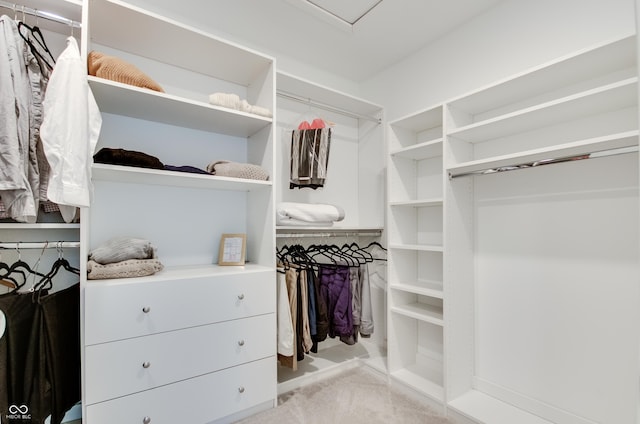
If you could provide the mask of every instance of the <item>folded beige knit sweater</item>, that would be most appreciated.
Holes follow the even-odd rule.
[[[131,259],[119,262],[102,265],[90,259],[87,263],[87,278],[90,280],[103,279],[126,278],[142,277],[155,274],[164,268],[163,264],[158,259]]]
[[[89,75],[95,76],[114,81],[139,87],[146,88],[160,92],[164,92],[163,88],[157,83],[134,65],[123,60],[117,57],[107,55],[103,53],[95,51],[91,51],[87,57]]]

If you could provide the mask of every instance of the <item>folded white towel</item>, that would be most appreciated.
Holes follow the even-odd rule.
[[[266,117],[272,117],[272,113],[270,109],[250,104],[247,100],[239,98],[238,94],[217,92],[209,95],[209,103],[214,105],[233,109]]]
[[[276,215],[278,224],[283,225],[304,225],[305,222],[308,225],[326,225],[336,221],[340,221],[344,219],[345,215],[344,210],[338,206],[327,204],[315,204],[286,202],[281,202],[277,207],[277,211]]]
[[[272,113],[270,109],[254,105],[252,105],[250,110],[251,111],[249,112],[257,115],[266,117],[270,118],[272,117]]]
[[[240,102],[239,106],[239,110],[240,110],[247,113],[251,113],[251,110],[252,106],[246,100],[242,99]]]
[[[209,102],[215,105],[234,109],[239,110],[241,103],[240,97],[236,94],[230,93],[214,93],[209,96]]]

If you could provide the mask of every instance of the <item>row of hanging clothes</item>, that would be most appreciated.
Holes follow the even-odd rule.
[[[12,424],[36,423],[41,424],[68,422],[65,417],[81,399],[79,288],[79,269],[71,264],[64,256],[62,246],[69,243],[53,243],[43,242],[39,258],[32,266],[21,257],[21,243],[16,243],[17,260],[10,262],[0,261],[0,284],[8,290],[0,296],[0,422]],[[49,268],[42,269],[42,260],[47,248],[56,248],[58,256]],[[4,247],[0,252],[8,250]]]
[[[81,59],[77,42],[73,36],[67,37],[67,46],[57,58],[48,45],[42,30],[38,27],[39,12],[13,5],[12,10],[0,17],[0,152],[0,219],[31,223],[37,221],[39,213],[60,213],[65,223],[77,220],[77,206],[88,206],[90,186],[90,165],[88,152],[93,152],[101,120],[88,86],[86,65]],[[0,7],[10,9],[3,1]],[[77,23],[70,21],[71,30]],[[27,14],[33,20],[27,24]]]
[[[298,363],[309,353],[318,353],[318,344],[330,338],[339,340],[348,345],[355,345],[360,337],[367,338],[372,336],[374,331],[369,264],[379,261],[386,261],[386,249],[376,241],[362,247],[354,242],[339,246],[332,244],[312,244],[306,247],[300,244],[284,245],[276,249],[278,264],[278,331],[278,360],[282,366],[298,370]]]

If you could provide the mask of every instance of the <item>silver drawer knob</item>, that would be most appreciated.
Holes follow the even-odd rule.
[[[244,393],[245,389],[245,388],[241,386],[241,387],[238,388],[239,393]]]
[[[148,362],[144,362],[142,365],[144,369],[145,367],[145,369],[149,368],[151,364],[149,363],[151,362],[146,361]]]
[[[150,307],[148,306],[145,307],[143,307],[142,310],[144,313],[149,313],[150,311]]]
[[[239,340],[238,343],[239,346],[244,346],[245,342],[244,340]]]
[[[239,300],[243,300],[245,296],[243,295],[245,294],[241,294],[237,296]]]
[[[147,416],[143,418],[143,424],[147,424],[151,423],[151,418]]]

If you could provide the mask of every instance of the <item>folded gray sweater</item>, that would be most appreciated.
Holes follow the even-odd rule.
[[[131,259],[151,259],[156,257],[156,250],[148,240],[138,238],[124,237],[114,237],[93,250],[89,254],[89,259],[100,264],[107,264],[119,262]]]

